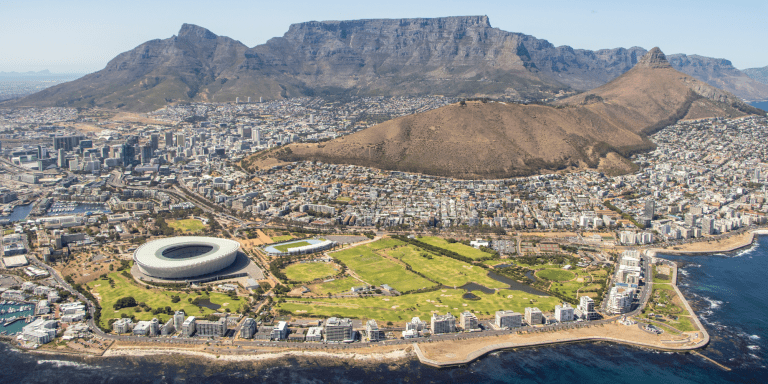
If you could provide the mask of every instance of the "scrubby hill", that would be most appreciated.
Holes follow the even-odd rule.
[[[424,113],[402,117],[326,143],[292,145],[267,154],[256,155],[249,163],[254,167],[266,166],[277,161],[317,160],[324,162],[354,164],[392,170],[407,171],[462,178],[497,178],[524,175],[573,167],[591,167],[615,173],[627,172],[634,169],[626,157],[633,152],[651,149],[652,145],[645,135],[683,118],[734,117],[757,111],[734,96],[674,70],[658,48],[654,48],[641,59],[633,69],[609,83],[592,91],[563,100],[556,106],[472,102],[455,104]]]

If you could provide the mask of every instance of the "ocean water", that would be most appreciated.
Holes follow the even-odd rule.
[[[393,365],[379,364],[358,367],[339,360],[318,361],[290,359],[258,365],[247,363],[224,365],[167,358],[88,358],[30,355],[0,344],[0,353],[3,357],[4,369],[0,370],[0,383],[251,383],[264,382],[287,383],[625,383],[768,383],[768,368],[766,362],[768,345],[768,292],[765,288],[765,273],[768,269],[768,237],[762,235],[750,249],[726,255],[667,257],[682,264],[679,283],[684,294],[701,317],[712,338],[710,345],[699,352],[721,363],[732,370],[726,371],[697,355],[661,352],[605,343],[587,343],[495,352],[467,366],[445,369],[433,369],[412,360]]]
[[[763,101],[759,102],[755,102],[749,103],[753,106],[761,109],[765,111],[768,111],[768,101]]]

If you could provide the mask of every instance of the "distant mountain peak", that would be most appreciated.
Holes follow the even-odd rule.
[[[178,34],[179,38],[193,38],[212,39],[216,39],[218,36],[209,30],[205,28],[192,24],[184,23],[181,28]]]
[[[643,56],[638,62],[636,66],[638,67],[653,68],[672,68],[665,55],[658,47],[654,47]]]

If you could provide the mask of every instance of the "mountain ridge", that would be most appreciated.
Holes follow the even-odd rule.
[[[512,99],[549,99],[561,92],[585,91],[602,85],[631,69],[647,51],[640,47],[608,49],[593,51],[553,45],[548,41],[528,35],[492,28],[488,16],[456,16],[440,18],[403,19],[376,19],[341,21],[314,21],[292,24],[284,35],[250,48],[236,40],[216,34],[205,28],[191,24],[183,24],[178,34],[166,39],[151,40],[113,58],[104,69],[71,82],[59,85],[4,105],[13,106],[97,106],[105,108],[149,111],[170,103],[197,101],[234,101],[235,97],[262,96],[267,100],[298,96],[377,95],[387,96],[437,94],[461,97],[494,97]],[[676,68],[724,89],[737,92],[741,98],[757,100],[768,97],[768,86],[751,79],[733,67],[727,60],[681,55],[670,55],[671,64]]]

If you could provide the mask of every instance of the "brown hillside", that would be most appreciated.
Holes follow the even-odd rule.
[[[651,149],[652,145],[644,135],[683,118],[732,117],[743,115],[751,110],[734,96],[674,70],[658,48],[654,48],[631,70],[613,81],[592,91],[563,100],[556,106],[469,102],[465,105],[455,104],[424,113],[398,118],[345,137],[321,144],[295,144],[266,155],[256,155],[250,162],[252,166],[264,167],[278,159],[284,161],[315,160],[332,163],[353,164],[391,170],[397,170],[463,178],[498,178],[532,174],[544,171],[587,166],[613,173],[630,171],[633,167],[625,157],[634,151]]]

